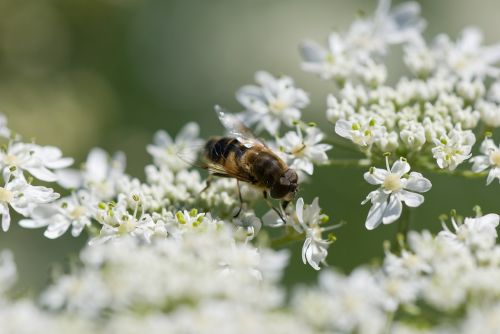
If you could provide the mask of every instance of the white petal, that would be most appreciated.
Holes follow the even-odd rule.
[[[397,174],[401,176],[409,172],[411,168],[409,164],[405,161],[401,160],[396,160],[398,161],[395,161],[391,169],[391,173]]]
[[[405,204],[409,207],[417,207],[421,205],[424,201],[424,197],[422,195],[408,191],[404,190],[400,190],[398,194],[399,194],[401,200],[405,202]]]
[[[397,195],[393,195],[391,196],[390,197],[389,202],[387,207],[383,214],[382,222],[385,224],[389,224],[397,220],[401,215],[402,209],[402,205],[401,201],[398,197]]]
[[[177,135],[176,138],[176,142],[188,142],[198,137],[199,133],[199,128],[198,124],[194,122],[190,122],[185,125]]]
[[[352,132],[351,134],[352,129],[352,125],[347,121],[343,119],[341,119],[337,121],[335,125],[335,132],[340,136],[352,140]]]
[[[30,168],[26,168],[26,170],[36,178],[43,181],[50,182],[54,182],[58,180],[58,176],[46,168],[42,166],[40,166],[35,168],[31,167]]]
[[[2,230],[5,232],[7,232],[10,226],[11,218],[10,213],[7,207],[7,210],[2,213]],[[4,205],[6,205],[5,203]]]
[[[307,254],[308,250],[310,247],[312,241],[311,238],[306,238],[306,239],[303,245],[302,250],[302,260],[304,264],[307,264]]]
[[[23,219],[19,221],[19,225],[24,228],[28,228],[33,229],[43,227],[48,225],[48,222],[45,220],[24,219]]]
[[[303,224],[304,223],[303,216],[304,201],[302,197],[298,199],[296,203],[296,213],[298,221]]]
[[[496,167],[490,170],[487,177],[486,184],[488,185],[496,178],[498,178],[500,182],[500,168]]]
[[[386,177],[389,173],[388,171],[384,169],[374,168],[372,173],[369,171],[364,174],[364,179],[369,183],[373,185],[379,185],[383,183]]]
[[[66,169],[62,170],[59,170],[55,171],[57,178],[58,178],[57,183],[61,186],[67,189],[76,189],[80,188],[83,184],[83,177],[81,171],[73,169]]]
[[[415,172],[411,172],[409,177],[405,186],[405,189],[412,191],[421,192],[426,192],[431,189],[432,185],[430,181],[424,177],[421,173]]]
[[[490,165],[489,157],[484,155],[479,155],[481,156],[476,156],[470,159],[470,163],[471,161],[473,163],[472,170],[473,172],[478,173],[483,171],[489,167]]]
[[[323,61],[326,56],[326,51],[322,46],[317,43],[313,41],[303,41],[299,46],[299,50],[302,57],[306,62],[311,62],[316,63],[323,62]]]
[[[108,167],[108,156],[107,152],[100,148],[93,148],[89,154],[85,165],[86,169],[86,175],[90,180],[99,182],[105,180],[107,175]]]
[[[378,226],[382,221],[383,213],[384,213],[387,206],[388,205],[387,200],[383,200],[385,201],[374,203],[370,209],[366,220],[365,225],[368,230],[372,230]]]
[[[69,221],[60,216],[58,218],[54,217],[55,221],[48,226],[44,233],[44,236],[50,239],[55,239],[61,236],[66,232],[70,225]]]

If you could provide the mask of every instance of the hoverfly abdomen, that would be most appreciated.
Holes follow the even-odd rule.
[[[226,161],[231,153],[234,152],[234,156],[236,159],[240,159],[244,153],[248,149],[243,145],[235,138],[222,137],[224,138],[213,138],[207,141],[205,146],[205,150],[206,158],[210,161],[214,163],[220,163]]]

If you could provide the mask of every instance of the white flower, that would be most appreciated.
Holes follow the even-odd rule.
[[[181,128],[174,141],[166,131],[162,130],[156,132],[153,140],[153,144],[148,145],[147,148],[148,153],[152,155],[155,164],[160,167],[165,167],[175,172],[188,168],[190,163],[196,161],[197,152],[202,148],[203,141],[199,137],[199,125],[193,122],[190,122]]]
[[[426,141],[425,130],[422,124],[418,122],[414,121],[410,121],[403,125],[399,135],[404,144],[409,148],[413,150],[418,150],[424,145]]]
[[[453,73],[461,77],[469,79],[474,77],[481,78],[488,76],[497,77],[500,73],[500,69],[492,66],[500,60],[500,44],[485,47],[481,45],[483,37],[482,31],[474,27],[469,27],[463,30],[456,43],[451,42],[448,36],[442,35],[437,37],[436,50],[441,54],[443,66],[448,66]]]
[[[327,118],[330,122],[335,123],[340,119],[346,119],[355,113],[353,106],[345,99],[343,99],[339,102],[333,94],[329,94],[327,97],[327,108],[328,108],[326,112]]]
[[[295,87],[292,79],[288,76],[277,78],[264,71],[260,71],[255,74],[255,81],[261,86],[249,85],[245,86],[239,89],[236,94],[237,100],[246,108],[246,112],[242,115],[244,122],[250,125],[257,124],[256,129],[258,132],[264,129],[272,135],[277,135],[281,124],[291,127],[294,121],[300,120],[301,116],[301,109],[305,108],[309,103],[309,97],[303,90]]]
[[[410,171],[410,165],[403,159],[397,160],[390,169],[388,159],[386,158],[387,169],[373,168],[364,174],[364,178],[368,183],[381,186],[378,190],[372,191],[362,203],[364,204],[371,200],[372,206],[369,211],[365,225],[367,229],[371,230],[377,227],[380,223],[389,224],[397,220],[401,214],[403,201],[409,207],[419,207],[424,201],[424,197],[414,192],[425,192],[431,189],[431,182],[419,173],[415,172],[411,172],[408,177],[403,176]]]
[[[314,199],[311,205],[305,206],[302,198],[298,198],[296,205],[296,217],[301,227],[306,235],[302,250],[302,259],[305,265],[307,263],[316,270],[320,270],[320,264],[326,264],[325,260],[328,254],[328,248],[332,241],[322,239],[322,233],[332,228],[324,228],[319,225],[324,222],[327,216],[321,213],[321,209],[319,206],[319,202],[318,197]]]
[[[354,143],[360,146],[365,147],[372,145],[377,135],[382,131],[383,126],[377,125],[376,119],[367,119],[363,117],[354,117],[349,120],[340,119],[336,122],[335,127],[335,131],[338,135],[342,137],[350,140]]]
[[[416,38],[415,40],[407,44],[404,48],[404,62],[411,72],[421,77],[425,77],[432,73],[435,69],[436,65],[436,58],[432,50],[427,47],[424,40],[420,38]]]
[[[352,72],[356,64],[354,60],[347,52],[347,47],[342,37],[338,33],[333,33],[329,36],[328,43],[328,49],[327,49],[313,41],[304,41],[300,46],[301,55],[304,61],[301,68],[305,71],[317,74],[324,80],[334,79],[340,82],[342,82],[346,80]]]
[[[73,237],[79,236],[84,228],[91,225],[91,220],[97,208],[98,203],[84,190],[80,190],[67,197],[61,199],[56,202],[50,204],[37,206],[32,212],[29,219],[22,219],[19,223],[22,227],[29,228],[37,228],[47,226],[44,236],[50,239],[54,239],[60,237],[67,231],[69,227],[72,227],[71,233]]]
[[[375,85],[382,83],[385,79],[386,75],[385,67],[372,59],[371,55],[381,55],[385,53],[388,44],[396,44],[406,42],[418,38],[425,25],[424,21],[419,17],[420,7],[416,2],[409,2],[398,6],[390,11],[390,1],[380,0],[374,16],[355,21],[345,34],[333,33],[328,38],[328,50],[312,41],[305,41],[300,46],[300,51],[303,59],[302,70],[318,74],[324,79],[334,79],[342,83],[350,77],[358,77],[368,84]]]
[[[89,153],[82,170],[66,169],[57,171],[58,177],[58,183],[62,186],[68,189],[79,189],[83,187],[88,188],[91,194],[99,200],[107,201],[116,196],[117,190],[117,184],[125,175],[125,155],[121,152],[117,152],[111,159],[107,152],[100,148],[93,148]]]
[[[256,216],[253,210],[245,210],[238,215],[233,221],[236,226],[238,226],[238,231],[237,229],[236,236],[238,233],[241,229],[244,233],[244,240],[248,241],[254,239],[257,235],[262,227],[262,223],[260,219]]]
[[[126,196],[121,196],[116,205],[109,205],[100,209],[95,218],[103,225],[99,235],[89,241],[90,245],[100,244],[127,235],[150,242],[151,238],[155,233],[155,223],[151,214],[145,212],[139,196],[133,195],[135,203],[134,207],[129,207]]]
[[[443,231],[440,232],[438,236],[450,239],[463,244],[472,249],[490,249],[496,244],[497,233],[496,228],[499,226],[500,216],[496,214],[488,214],[483,216],[474,218],[465,218],[463,224],[458,224],[453,217],[451,218],[452,225],[455,231],[451,231],[443,222]]]
[[[352,24],[347,34],[346,38],[350,46],[356,49],[364,51],[368,53],[376,53],[383,54],[387,44],[398,44],[414,40],[415,38],[419,38],[421,33],[425,26],[425,22],[420,16],[420,5],[416,2],[412,1],[406,2],[395,7],[391,10],[391,0],[379,0],[378,5],[373,18],[357,20]]]
[[[59,194],[54,193],[53,189],[40,186],[32,186],[22,177],[16,177],[6,182],[4,187],[0,187],[0,213],[2,216],[2,228],[5,232],[9,229],[11,218],[9,208],[9,206],[17,212],[25,217],[27,217],[31,212],[33,208],[40,204],[49,203],[59,198]]]
[[[472,170],[473,172],[478,173],[486,170],[490,167],[486,182],[488,186],[495,178],[498,178],[500,183],[500,148],[496,146],[492,139],[486,138],[481,144],[480,151],[484,155],[479,155],[472,158],[469,160],[473,163]]]
[[[473,144],[475,143],[475,135],[469,130],[462,131],[459,126],[451,130],[448,134],[444,134],[439,138],[435,138],[433,139],[435,147],[432,150],[433,155],[439,167],[443,169],[447,168],[451,171],[455,170],[457,166],[470,157]]]
[[[330,150],[332,146],[328,144],[320,144],[324,137],[323,131],[316,127],[309,127],[305,130],[306,136],[304,137],[299,127],[298,127],[296,132],[294,131],[287,132],[284,137],[278,139],[277,143],[291,161],[289,164],[290,168],[303,171],[312,176],[314,168],[313,164],[323,164],[328,161],[328,157],[326,151]]]
[[[495,128],[500,127],[500,106],[494,103],[485,100],[481,100],[477,102],[476,107],[480,114],[482,120],[487,126]]]
[[[25,171],[29,172],[32,176],[42,181],[53,182],[58,180],[58,176],[49,169],[58,169],[65,168],[73,163],[73,159],[69,158],[63,158],[61,152],[58,148],[50,146],[43,147],[33,144],[27,144],[20,142],[11,142],[5,151],[0,151],[0,165],[3,169],[4,177],[8,174],[20,175]]]

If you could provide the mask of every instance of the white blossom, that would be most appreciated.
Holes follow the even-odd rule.
[[[305,206],[302,198],[298,198],[296,205],[296,213],[297,219],[306,236],[302,250],[302,259],[304,263],[309,265],[316,270],[320,270],[320,264],[326,264],[326,258],[328,254],[328,248],[332,241],[327,239],[322,239],[322,233],[330,229],[320,226],[324,221],[327,216],[321,213],[321,211],[318,198],[315,198],[311,205]]]
[[[448,66],[450,71],[454,74],[467,79],[476,77],[481,78],[488,76],[496,77],[500,74],[500,70],[493,65],[500,60],[500,44],[496,44],[491,46],[482,46],[483,33],[478,28],[472,27],[468,27],[463,30],[456,43],[451,42],[448,36],[444,35],[440,35],[436,40],[436,49],[440,56],[443,66]]]
[[[439,232],[439,237],[445,237],[464,244],[471,249],[490,249],[495,245],[497,237],[496,229],[498,226],[500,218],[497,214],[490,214],[475,218],[466,218],[462,224],[458,224],[452,216],[451,220],[454,231],[449,230],[446,225],[443,224],[443,231]]]
[[[297,130],[288,132],[281,138],[279,138],[277,142],[281,150],[285,152],[286,156],[290,160],[289,167],[297,170],[301,170],[310,175],[312,175],[314,170],[314,164],[323,164],[328,161],[328,157],[326,151],[331,150],[332,145],[320,143],[325,138],[323,133],[318,127],[309,127],[305,129],[305,137],[303,134],[301,129],[297,126]]]
[[[472,171],[478,173],[490,169],[486,181],[487,185],[491,184],[492,181],[496,178],[498,178],[500,183],[500,148],[496,146],[492,139],[487,138],[481,143],[480,152],[484,154],[473,157],[470,160],[472,164],[473,162]]]
[[[5,151],[0,151],[0,165],[3,171],[4,177],[8,174],[14,173],[15,175],[19,175],[26,171],[34,177],[43,181],[52,182],[57,181],[59,177],[50,169],[60,169],[65,168],[73,163],[73,159],[69,158],[63,158],[60,149],[50,146],[43,147],[33,144],[28,144],[18,141],[9,143]]]
[[[395,221],[401,216],[402,210],[402,202],[411,207],[419,207],[423,202],[425,197],[415,192],[425,192],[431,189],[431,182],[427,179],[417,172],[411,172],[406,178],[406,174],[410,172],[410,165],[405,160],[401,159],[394,162],[392,168],[389,167],[388,157],[386,159],[387,169],[373,168],[364,174],[364,177],[367,182],[374,185],[380,185],[379,189],[372,191],[362,203],[364,204],[371,200],[372,205],[368,214],[365,225],[367,229],[371,230],[377,227],[380,223],[389,224]]]
[[[51,240],[62,236],[71,226],[71,234],[75,237],[79,236],[85,227],[90,227],[92,219],[97,209],[98,203],[85,191],[81,190],[69,196],[52,203],[38,206],[33,209],[29,219],[22,219],[19,223],[22,227],[29,228],[36,228],[48,226],[43,235]]]
[[[175,138],[175,141],[166,131],[161,130],[156,133],[153,140],[153,144],[148,145],[147,148],[148,153],[152,155],[155,164],[160,167],[165,167],[175,172],[188,168],[190,163],[196,162],[196,154],[202,147],[203,141],[198,138],[199,134],[199,126],[195,123],[192,122],[185,125],[179,132]]]
[[[10,227],[11,217],[9,207],[10,207],[15,211],[25,217],[27,217],[37,205],[42,204],[49,203],[59,198],[59,194],[55,193],[52,189],[40,186],[32,186],[21,176],[7,181],[3,187],[0,187],[0,213],[2,216],[2,227],[3,231],[7,231]]]
[[[98,200],[106,201],[111,199],[116,196],[118,183],[125,175],[125,155],[121,152],[117,152],[111,159],[107,152],[100,148],[93,148],[89,153],[86,161],[81,170],[65,169],[58,171],[58,183],[62,186],[68,189],[79,189],[83,187],[88,188],[89,192]]]
[[[276,78],[269,73],[264,71],[260,71],[255,74],[255,80],[260,86],[250,85],[244,86],[237,91],[236,96],[237,100],[245,107],[246,112],[242,114],[243,120],[246,124],[251,125],[256,124],[256,131],[266,130],[272,135],[277,135],[281,124],[291,127],[293,122],[301,119],[301,109],[305,108],[309,103],[309,97],[303,90],[295,87],[292,79],[287,76]]]
[[[471,157],[471,151],[476,139],[472,131],[468,130],[463,131],[459,127],[451,130],[448,134],[444,134],[439,138],[434,138],[434,147],[432,150],[433,155],[439,167],[443,169],[447,168],[451,171],[455,170],[457,166],[467,159]]]

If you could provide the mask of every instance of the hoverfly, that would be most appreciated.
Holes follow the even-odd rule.
[[[281,206],[283,210],[294,197],[298,189],[298,176],[295,170],[291,169],[276,153],[253,135],[250,129],[245,126],[235,115],[224,112],[220,107],[216,106],[215,110],[222,124],[229,132],[229,136],[223,137],[214,137],[209,139],[204,146],[203,161],[202,167],[206,169],[214,176],[233,178],[237,180],[240,207],[235,216],[236,218],[242,210],[242,200],[239,182],[245,182],[261,190],[266,201],[273,210],[277,212],[281,219],[285,222],[282,213],[272,206],[268,197],[281,200]]]

